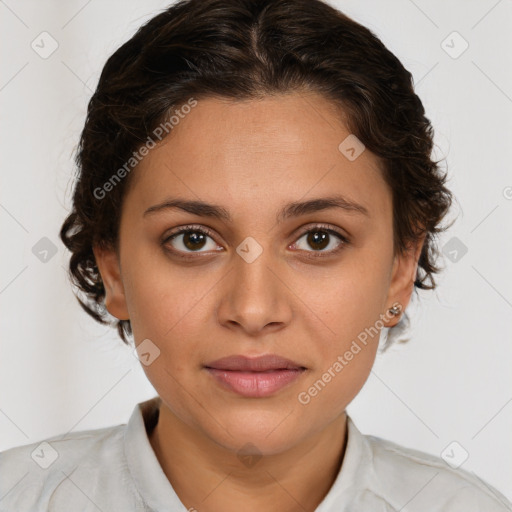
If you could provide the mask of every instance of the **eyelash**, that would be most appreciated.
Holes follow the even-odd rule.
[[[297,239],[298,240],[311,232],[322,231],[339,238],[340,244],[337,248],[329,251],[305,251],[309,253],[307,257],[314,259],[333,255],[343,250],[345,246],[349,245],[350,241],[338,231],[334,229],[328,224],[317,224],[300,233]],[[162,245],[165,245],[178,236],[188,232],[201,233],[214,239],[214,234],[212,231],[205,227],[197,225],[188,225],[179,228],[168,236],[162,241]],[[184,259],[189,259],[197,257],[195,256],[186,256],[183,254],[202,254],[194,251],[186,252],[173,249],[167,249],[171,252]]]

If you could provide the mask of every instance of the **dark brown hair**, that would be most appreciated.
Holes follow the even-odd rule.
[[[443,229],[440,224],[449,208],[453,197],[445,185],[446,175],[441,172],[438,161],[432,161],[433,131],[420,100],[414,91],[412,75],[371,31],[320,0],[180,0],[147,22],[107,60],[90,102],[76,157],[78,169],[73,195],[72,210],[62,225],[60,237],[71,253],[69,273],[78,290],[77,299],[86,312],[101,323],[109,323],[104,303],[105,291],[92,250],[93,244],[119,249],[118,233],[122,201],[133,174],[118,172],[149,139],[159,125],[169,121],[169,115],[192,98],[218,97],[236,100],[252,99],[281,93],[313,91],[320,94],[342,109],[345,125],[372,152],[380,158],[384,178],[392,190],[395,253],[404,250],[422,234],[426,235],[414,286],[423,289],[434,289],[433,273],[437,273],[435,237]],[[116,322],[119,334],[125,344],[132,333],[129,319]],[[125,178],[108,187],[103,187],[116,173]]]

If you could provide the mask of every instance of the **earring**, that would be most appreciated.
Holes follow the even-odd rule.
[[[391,315],[395,316],[400,314],[401,310],[401,307],[399,306],[393,306],[393,307],[388,309],[388,311]]]

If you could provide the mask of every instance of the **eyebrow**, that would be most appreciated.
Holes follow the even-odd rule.
[[[336,196],[324,197],[301,202],[292,202],[286,205],[278,212],[277,221],[280,222],[292,217],[296,217],[329,209],[336,208],[346,211],[359,213],[369,217],[370,215],[367,209],[363,206],[342,196]],[[159,212],[171,209],[179,209],[192,214],[200,216],[214,218],[228,222],[232,221],[229,211],[220,206],[196,200],[187,200],[175,198],[170,198],[145,210],[143,217]]]

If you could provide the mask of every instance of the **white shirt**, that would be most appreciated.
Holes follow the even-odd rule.
[[[0,512],[50,511],[55,512],[167,511],[172,512],[186,512],[187,508],[182,504],[163,471],[148,439],[148,434],[157,423],[161,399],[157,396],[136,406],[127,424],[100,429],[77,432],[49,438],[45,441],[10,449],[0,453]],[[503,495],[477,477],[463,470],[450,468],[442,459],[372,436],[361,434],[349,416],[347,420],[348,438],[341,469],[328,493],[314,512],[502,512],[512,510],[512,506]],[[194,507],[200,512],[201,508],[199,503]]]

